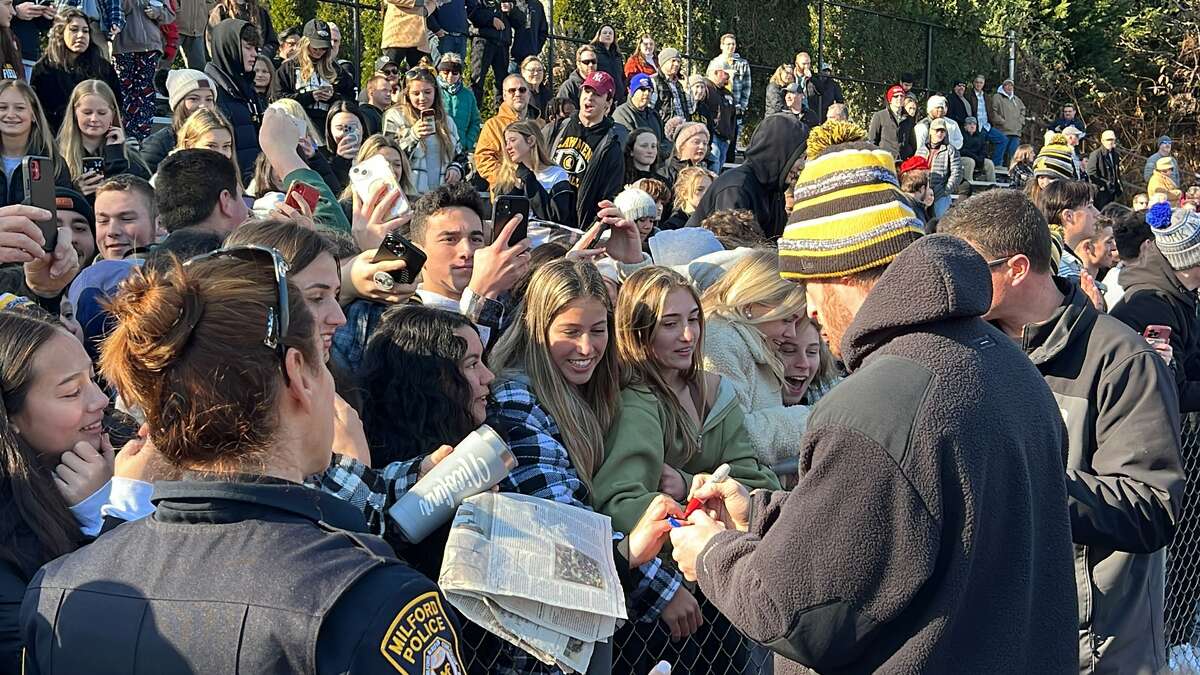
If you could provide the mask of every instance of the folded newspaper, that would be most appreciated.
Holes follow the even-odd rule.
[[[586,672],[596,642],[611,639],[619,620],[628,619],[624,599],[613,556],[611,520],[606,516],[584,509],[524,495],[486,492],[466,499],[455,514],[438,581],[447,599],[468,619],[521,648],[545,664],[556,666],[567,672]]]

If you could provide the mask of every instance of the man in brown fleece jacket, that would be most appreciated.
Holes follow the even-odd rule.
[[[700,511],[671,535],[680,568],[742,632],[777,652],[776,674],[798,673],[804,665],[823,673],[1072,673],[1078,669],[1071,536],[1062,464],[1067,442],[1053,395],[1036,369],[1014,343],[980,318],[990,307],[991,286],[986,262],[964,242],[941,234],[920,238],[920,224],[900,199],[891,156],[860,140],[862,130],[827,122],[809,136],[809,157],[796,188],[797,204],[780,244],[781,275],[806,282],[812,308],[852,374],[824,397],[811,414],[799,454],[802,479],[792,492],[746,491],[731,480],[696,491],[717,518]]]

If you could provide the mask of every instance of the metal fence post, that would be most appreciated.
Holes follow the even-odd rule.
[[[1007,34],[1009,51],[1008,64],[1008,78],[1015,80],[1016,50],[1016,34],[1015,30],[1010,29]]]
[[[554,69],[556,64],[555,57],[555,39],[551,38],[547,40],[548,50],[548,63],[545,67],[546,71],[546,80],[553,92],[554,80]],[[555,26],[554,19],[554,0],[548,0],[548,14],[549,18],[547,22],[552,31]]]
[[[362,59],[361,57],[364,52],[362,42],[362,35],[359,3],[355,2],[351,8],[351,24],[352,40],[357,58],[353,59],[354,75],[355,82],[361,85],[362,79]]]
[[[692,52],[691,48],[692,38],[692,0],[687,0],[685,7],[685,53],[689,58],[685,59],[687,66],[687,72],[689,76],[692,72],[691,63],[691,56]]]
[[[926,54],[925,67],[925,88],[928,92],[932,87],[932,81],[933,59],[934,27],[932,24],[926,24],[926,39],[925,50]]]
[[[818,20],[817,33],[816,60],[818,71],[822,68],[822,64],[824,61],[823,45],[824,41],[824,22],[825,4],[824,0],[818,0]]]

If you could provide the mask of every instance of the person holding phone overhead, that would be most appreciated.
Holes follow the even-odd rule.
[[[80,192],[90,198],[104,178],[126,173],[149,179],[150,173],[134,146],[126,142],[121,116],[112,90],[101,80],[86,80],[78,85],[72,93],[68,103],[69,118],[65,120],[58,134],[58,147],[65,164]]]
[[[408,72],[403,88],[401,100],[384,115],[384,134],[395,138],[408,155],[413,173],[413,183],[417,194],[423,194],[442,184],[456,184],[465,176],[466,161],[460,145],[458,131],[452,118],[446,113],[438,80],[432,70],[417,68]]]

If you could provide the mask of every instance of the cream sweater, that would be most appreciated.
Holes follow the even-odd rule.
[[[763,464],[773,465],[785,459],[797,456],[811,407],[801,405],[785,407],[782,400],[782,384],[770,365],[772,359],[776,358],[759,332],[752,327],[736,323],[714,316],[707,320],[704,338],[704,366],[706,370],[720,374],[735,388],[738,401],[745,413],[745,426],[756,455]]]

